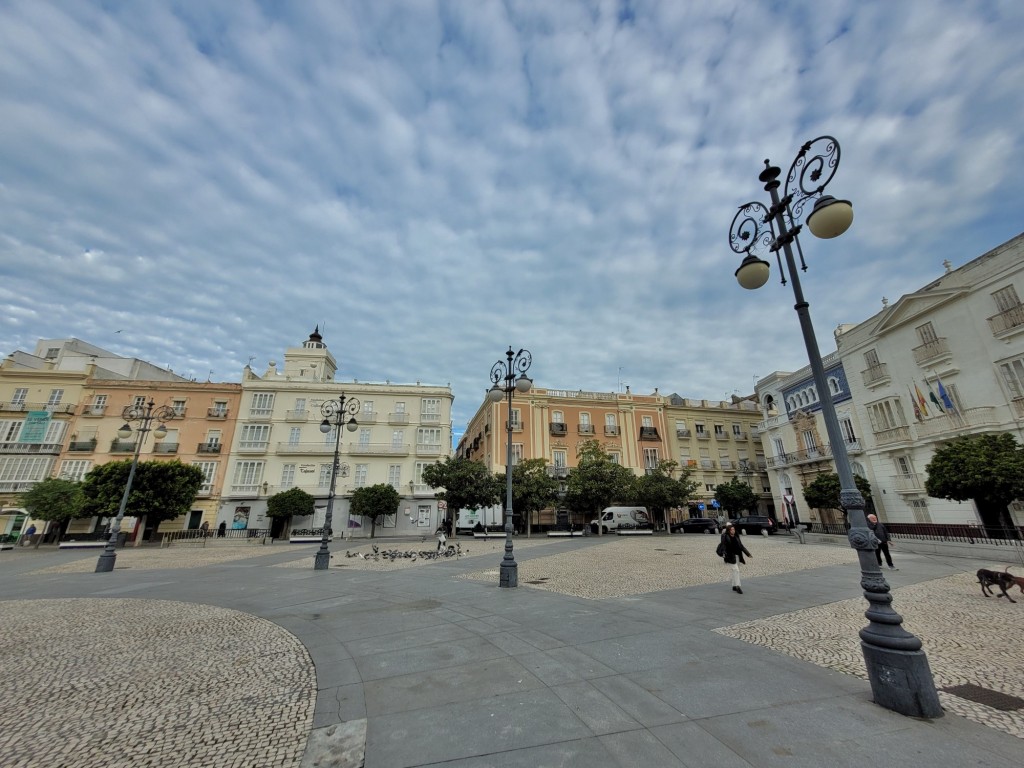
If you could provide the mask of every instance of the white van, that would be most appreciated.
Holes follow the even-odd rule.
[[[650,517],[646,508],[638,506],[615,506],[606,508],[600,514],[601,528],[601,533],[607,533],[618,529],[629,530],[651,528]],[[593,533],[598,533],[598,519],[590,521],[590,528]]]

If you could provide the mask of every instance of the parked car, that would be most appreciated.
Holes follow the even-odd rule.
[[[718,533],[718,524],[717,520],[709,518],[691,518],[672,524],[670,528],[672,533]]]
[[[765,516],[747,516],[727,521],[727,524],[732,523],[741,535],[762,533],[773,534],[777,533],[777,526],[775,522],[772,518]]]

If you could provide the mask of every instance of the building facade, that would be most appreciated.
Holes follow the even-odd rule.
[[[302,345],[285,351],[283,371],[272,361],[261,376],[247,366],[243,372],[238,423],[230,449],[229,472],[216,522],[231,528],[270,529],[276,536],[282,533],[266,515],[268,497],[296,486],[316,497],[314,516],[292,521],[293,528],[319,528],[324,524],[336,438],[335,431],[321,432],[321,404],[342,396],[359,400],[355,432],[342,431],[332,528],[356,536],[369,535],[369,523],[349,514],[349,499],[356,488],[390,483],[402,496],[398,514],[376,524],[389,534],[432,534],[442,519],[433,489],[422,482],[423,468],[451,455],[451,408],[453,399],[450,387],[415,384],[336,382],[337,362],[316,329]]]

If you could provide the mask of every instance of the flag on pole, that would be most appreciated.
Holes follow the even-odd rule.
[[[913,407],[914,414],[916,421],[922,421],[922,414],[917,401],[914,396],[914,394],[911,390],[910,396]],[[909,386],[908,387],[908,391],[910,391]]]
[[[922,394],[915,380],[914,388],[921,411],[926,418],[929,414],[924,396]]]
[[[931,384],[928,384],[929,398],[937,408],[939,412],[943,413],[945,412],[941,402],[939,400],[935,393],[931,388]]]
[[[936,375],[939,397],[946,408],[946,409],[955,413],[957,410],[951,398],[942,383],[940,378]]]

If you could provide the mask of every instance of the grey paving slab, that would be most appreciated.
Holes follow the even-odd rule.
[[[484,638],[476,635],[461,639],[432,645],[424,645],[399,652],[383,653],[356,657],[355,661],[364,682],[384,678],[424,671],[443,669],[474,664],[479,662],[504,656],[504,652]]]
[[[668,749],[679,763],[687,768],[750,768],[752,764],[742,757],[735,751],[703,728],[703,721],[688,721],[651,728],[651,734]]]
[[[600,738],[601,744],[614,758],[619,766],[659,766],[659,768],[677,768],[685,766],[672,752],[649,731],[640,729],[606,735]]]
[[[587,681],[581,681],[553,687],[554,692],[596,736],[623,731],[641,729],[641,724],[630,716],[609,697],[596,688]]]
[[[595,766],[612,766],[621,765],[601,743],[597,738],[585,738],[544,745],[538,747],[515,749],[446,762],[446,768],[523,768],[527,766],[531,768],[591,768]]]
[[[603,693],[625,712],[638,722],[651,729],[664,724],[675,723],[685,720],[685,715],[648,690],[624,675],[597,678],[590,681],[595,688]]]

